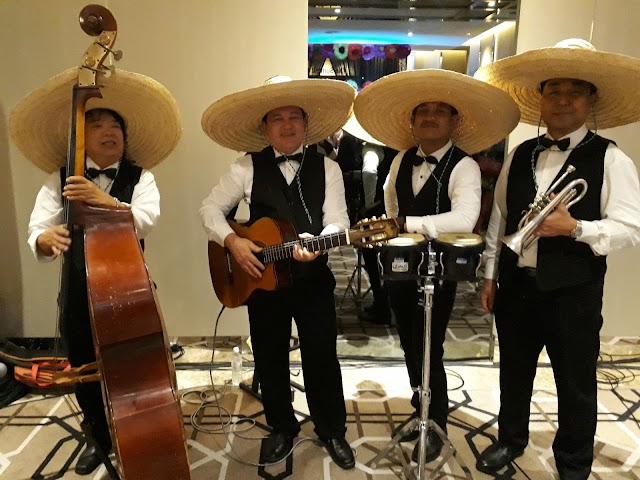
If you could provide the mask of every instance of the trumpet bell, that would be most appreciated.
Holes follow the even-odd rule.
[[[515,252],[518,256],[522,256],[525,249],[526,232],[521,229],[510,235],[506,236],[502,238],[502,242],[510,249]]]

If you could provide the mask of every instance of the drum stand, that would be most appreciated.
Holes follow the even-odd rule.
[[[407,478],[421,480],[427,479],[425,465],[427,431],[431,427],[443,442],[443,450],[442,459],[431,473],[430,478],[434,478],[437,472],[441,470],[449,458],[453,458],[463,471],[466,479],[473,480],[470,471],[459,458],[456,450],[441,427],[429,418],[430,393],[429,389],[430,375],[430,354],[432,311],[434,289],[433,276],[435,272],[435,254],[430,251],[429,256],[428,276],[421,276],[419,291],[424,292],[424,297],[421,302],[425,312],[425,331],[423,348],[424,356],[422,374],[422,385],[417,389],[420,393],[421,405],[420,417],[414,417],[402,427],[377,456],[369,462],[370,467],[375,469],[380,461],[388,455],[395,446],[399,445],[401,438],[417,428],[420,432],[419,439],[419,450],[417,471],[416,475],[405,461],[404,456],[400,455],[402,466]]]

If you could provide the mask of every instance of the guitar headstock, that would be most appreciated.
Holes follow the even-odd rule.
[[[373,217],[370,219],[363,219],[356,223],[349,231],[349,243],[358,247],[368,247],[379,246],[385,241],[397,237],[399,233],[399,226],[395,218],[385,218],[384,216],[380,218]]]

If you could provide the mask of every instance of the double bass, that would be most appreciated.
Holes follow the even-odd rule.
[[[190,475],[182,413],[178,396],[175,372],[162,316],[136,233],[131,210],[127,208],[90,206],[78,201],[64,202],[68,231],[83,235],[89,307],[96,358],[110,431],[122,478],[128,480],[189,479]],[[86,51],[79,68],[78,81],[72,92],[72,110],[67,161],[67,175],[85,176],[84,130],[86,106],[89,99],[102,96],[97,82],[108,70],[102,64],[111,53],[117,61],[120,53],[112,51],[118,29],[115,19],[108,9],[100,5],[88,5],[80,12],[80,24],[85,32],[97,38]],[[69,295],[65,274],[72,259],[64,255],[60,298]]]

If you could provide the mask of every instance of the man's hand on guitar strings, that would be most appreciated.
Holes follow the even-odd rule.
[[[320,251],[310,252],[305,248],[300,245],[295,245],[294,247],[293,256],[295,260],[302,262],[309,262],[315,260],[319,255]],[[299,239],[309,238],[313,238],[313,235],[305,232],[299,235]]]
[[[234,233],[230,233],[224,240],[225,247],[229,249],[234,258],[244,271],[252,277],[258,279],[262,278],[262,274],[261,272],[265,270],[265,267],[254,254],[262,251],[262,248],[258,246],[249,239],[243,238]]]

